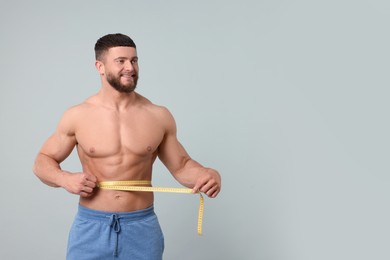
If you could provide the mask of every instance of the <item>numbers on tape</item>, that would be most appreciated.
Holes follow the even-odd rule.
[[[153,192],[161,192],[180,193],[193,194],[192,189],[186,188],[168,188],[162,187],[140,186],[135,185],[151,185],[151,181],[145,180],[131,180],[129,181],[109,181],[99,182],[97,186],[102,189],[118,190],[125,191],[130,191]],[[204,208],[204,199],[201,193],[199,191],[198,193],[200,196],[198,215],[197,231],[199,235],[202,235],[202,227]]]

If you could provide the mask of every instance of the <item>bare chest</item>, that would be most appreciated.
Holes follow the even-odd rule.
[[[152,115],[145,113],[138,115],[119,115],[112,113],[103,113],[99,114],[96,113],[88,115],[79,122],[76,131],[76,136],[79,148],[90,157],[108,157],[118,155],[127,155],[146,156],[154,153],[162,141],[164,136],[164,130],[161,124]]]

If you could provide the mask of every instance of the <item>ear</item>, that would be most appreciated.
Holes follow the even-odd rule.
[[[95,66],[98,71],[100,75],[104,75],[105,71],[105,68],[103,62],[96,60],[95,62]]]

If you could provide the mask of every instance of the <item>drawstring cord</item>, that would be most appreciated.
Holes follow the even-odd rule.
[[[114,214],[110,216],[109,223],[110,225],[116,233],[116,239],[114,252],[113,254],[115,257],[118,256],[118,243],[119,233],[121,229],[119,219],[121,218],[118,215]]]

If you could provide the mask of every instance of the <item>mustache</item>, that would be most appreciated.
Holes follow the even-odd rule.
[[[133,76],[131,77],[135,76],[138,77],[138,73],[136,72],[122,72],[118,75],[123,76]]]

